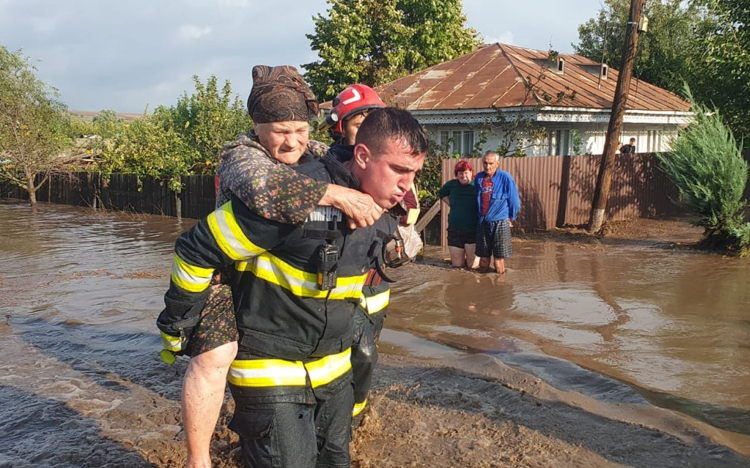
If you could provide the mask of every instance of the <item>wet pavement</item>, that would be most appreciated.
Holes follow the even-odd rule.
[[[586,244],[527,240],[515,243],[508,274],[501,277],[452,270],[439,261],[399,269],[381,346],[383,351],[443,360],[469,354],[486,354],[540,378],[559,390],[572,391],[609,403],[655,405],[674,410],[721,429],[738,447],[750,442],[750,261],[639,242]],[[0,207],[0,351],[0,451],[0,466],[151,466],[154,461],[141,458],[138,448],[179,437],[179,423],[174,416],[184,364],[165,368],[158,359],[159,341],[154,325],[168,283],[174,239],[195,221],[120,213],[99,213],[87,209],[43,204],[35,213],[24,203],[1,202]],[[74,453],[90,451],[82,465]]]

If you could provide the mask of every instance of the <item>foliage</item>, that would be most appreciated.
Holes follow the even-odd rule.
[[[423,208],[428,208],[438,201],[438,193],[442,185],[442,161],[448,153],[448,146],[439,145],[430,139],[428,150],[424,162],[422,170],[417,173],[416,182],[419,189],[418,197]],[[455,159],[461,156],[455,155]]]
[[[61,151],[69,141],[67,134],[68,121],[65,105],[59,101],[57,91],[38,79],[35,74],[35,69],[21,52],[11,52],[6,48],[0,45],[0,178],[26,190],[32,205],[36,204],[35,192],[53,174],[68,174],[71,163],[75,161],[75,156]]]
[[[321,129],[317,122],[311,121],[310,124],[310,134],[309,136],[310,140],[315,140],[325,144],[329,146],[333,143],[333,139],[328,129]]]
[[[535,142],[544,140],[547,136],[547,132],[546,127],[540,126],[534,119],[520,115],[512,115],[505,110],[493,107],[495,114],[494,119],[485,123],[482,127],[491,135],[499,137],[499,143],[496,151],[500,157],[521,157],[526,156],[526,150],[535,144]]]
[[[697,31],[706,27],[708,19],[695,1],[687,2],[683,0],[646,0],[643,14],[649,19],[648,33],[639,35],[638,48],[634,65],[634,72],[637,77],[647,82],[676,93],[680,93],[684,81],[690,79],[694,72],[694,59],[698,51]],[[579,43],[574,45],[575,52],[597,62],[603,62],[615,67],[619,68],[622,62],[622,55],[631,0],[604,0],[604,5],[596,17],[579,26]]]
[[[198,78],[194,77],[196,92],[189,96],[185,93],[178,100],[176,106],[169,107],[159,106],[152,115],[146,115],[132,122],[122,122],[116,119],[116,114],[104,110],[94,122],[92,130],[101,137],[104,144],[102,155],[104,160],[97,168],[105,173],[121,172],[167,179],[174,190],[180,189],[180,176],[214,172],[223,145],[253,127],[243,104],[238,97],[232,95],[230,83],[226,82],[223,88],[219,91],[216,76],[211,76],[204,85]]]
[[[748,178],[748,165],[742,157],[742,145],[736,142],[731,130],[724,124],[717,110],[694,102],[689,90],[685,92],[693,103],[694,121],[685,129],[681,130],[673,146],[673,153],[658,155],[665,172],[679,190],[681,202],[700,217],[695,224],[705,228],[702,246],[709,248],[733,249],[743,255],[750,253],[750,223],[744,222],[744,210],[745,202],[742,198]]]
[[[572,129],[571,132],[572,150],[574,155],[581,155],[581,148],[583,143],[583,139],[580,132],[578,130]]]
[[[201,155],[184,140],[175,130],[170,121],[155,116],[146,116],[126,124],[120,132],[107,142],[103,153],[104,161],[99,164],[98,169],[106,174],[117,173],[125,173],[168,179],[171,189],[180,190],[180,176],[194,173],[194,168],[201,159]]]
[[[750,106],[750,0],[706,0],[702,2],[708,23],[699,31],[699,48],[694,70],[695,74],[691,82],[697,98],[704,102],[710,102],[720,109],[727,123],[741,141],[750,136],[750,116],[747,111]]]
[[[303,65],[306,71],[305,78],[320,101],[331,100],[344,87],[353,83],[363,83],[373,87],[467,53],[475,49],[478,43],[476,30],[465,27],[466,18],[462,11],[462,0],[432,0],[428,2],[421,0],[329,0],[328,16],[317,15],[313,20],[315,24],[315,33],[306,37],[311,40],[311,49],[317,51],[320,60]]]
[[[222,147],[228,142],[235,139],[240,133],[249,131],[252,125],[243,101],[232,95],[230,82],[226,81],[222,89],[218,88],[217,79],[213,74],[204,85],[197,76],[192,77],[197,91],[191,95],[183,94],[173,108],[160,107],[155,110],[154,115],[164,128],[173,128],[186,144],[201,155],[201,159],[192,171],[206,173],[213,172],[217,164]]]
[[[105,139],[114,137],[115,136],[122,131],[123,125],[123,119],[117,116],[116,111],[110,109],[106,110],[102,110],[98,115],[93,118],[93,133],[100,136]]]

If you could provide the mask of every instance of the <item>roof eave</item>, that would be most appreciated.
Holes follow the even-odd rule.
[[[538,122],[551,123],[609,123],[611,109],[601,109],[558,107],[519,106],[510,108],[502,108],[501,110],[512,118],[527,118]],[[495,115],[495,111],[491,109],[458,109],[454,110],[412,110],[411,112],[423,125],[458,124],[479,124],[489,122]],[[627,110],[624,117],[624,123],[635,124],[641,123],[652,124],[687,125],[692,119],[692,113],[687,111],[665,111]]]

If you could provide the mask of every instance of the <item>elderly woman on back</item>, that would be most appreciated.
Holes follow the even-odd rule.
[[[466,160],[461,160],[456,165],[454,171],[456,178],[447,182],[439,191],[439,197],[450,209],[448,220],[448,242],[452,265],[455,269],[467,266],[472,269],[477,268],[477,258],[475,254],[476,242],[476,229],[479,217],[476,194],[476,189],[473,183],[474,172],[471,163]]]

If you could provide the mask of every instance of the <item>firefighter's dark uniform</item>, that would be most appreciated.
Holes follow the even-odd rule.
[[[351,356],[354,391],[354,403],[352,415],[356,423],[360,421],[359,417],[367,406],[368,396],[372,381],[372,375],[378,359],[378,354],[376,345],[383,327],[387,308],[390,301],[390,284],[374,269],[369,272],[365,285],[362,290],[360,305],[354,316],[354,339],[351,350]],[[405,212],[400,217],[402,224],[414,224],[419,213],[419,209],[411,206],[404,206]],[[338,151],[349,151],[354,147],[342,144],[340,139],[332,144],[330,150],[334,155]]]
[[[339,210],[331,208],[317,208],[302,227],[276,223],[251,212],[243,203],[233,199],[182,236],[177,242],[171,285],[165,299],[167,307],[158,320],[159,327],[169,335],[189,336],[188,329],[196,321],[207,295],[207,288],[214,268],[234,264],[235,271],[232,288],[240,340],[240,351],[229,372],[228,379],[237,409],[229,427],[240,435],[245,465],[255,467],[348,467],[351,415],[353,404],[350,355],[353,338],[353,314],[361,299],[361,292],[375,257],[382,253],[382,244],[396,228],[397,220],[386,214],[372,227],[348,231]],[[301,165],[299,170],[311,177],[355,188],[359,185],[352,175],[339,164],[328,161]],[[321,289],[320,262],[315,260],[323,249],[333,246],[339,250],[333,289]]]
[[[354,339],[351,352],[354,392],[354,403],[352,415],[356,422],[360,422],[358,418],[367,406],[367,399],[372,380],[372,374],[378,359],[376,343],[382,330],[386,312],[390,297],[390,286],[375,270],[371,270],[362,291],[360,307],[355,311],[354,320]]]

